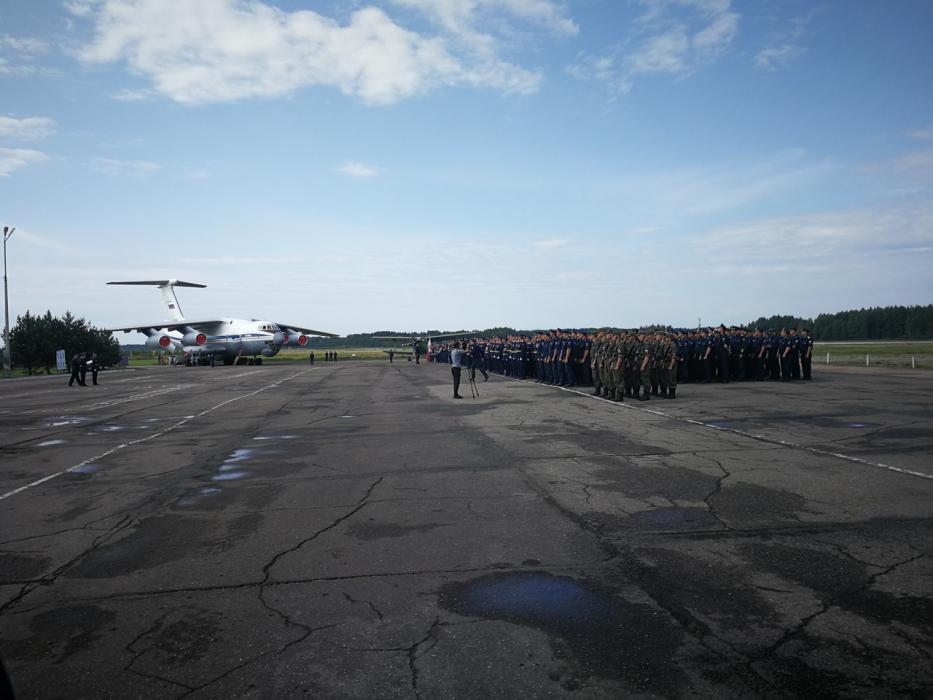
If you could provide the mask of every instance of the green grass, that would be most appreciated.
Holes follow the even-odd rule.
[[[870,367],[915,367],[919,369],[933,369],[933,342],[899,342],[877,343],[868,342],[848,344],[838,343],[814,343],[813,360],[815,365],[826,363],[826,356],[829,352],[830,365],[865,366],[867,356]]]

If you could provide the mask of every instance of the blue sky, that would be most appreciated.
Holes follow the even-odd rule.
[[[162,315],[155,289],[106,287],[109,280],[173,277],[208,284],[205,290],[178,290],[187,315],[260,317],[337,332],[514,327],[738,323],[777,313],[807,316],[866,306],[933,303],[933,4],[924,0],[807,2],[748,0],[324,0],[9,0],[0,11],[0,223],[18,228],[8,245],[11,314],[71,311],[101,327],[157,320]]]

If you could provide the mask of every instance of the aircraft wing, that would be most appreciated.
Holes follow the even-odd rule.
[[[335,334],[307,328],[286,323],[276,322],[279,327],[283,329],[288,329],[301,332],[303,334],[319,336],[331,338],[340,338],[339,334]]]
[[[455,337],[470,335],[474,334],[472,331],[463,331],[465,332],[443,334],[437,335],[431,335],[427,337],[432,340],[440,338]]]
[[[211,328],[223,322],[219,319],[200,320],[194,319],[193,320],[175,321],[167,321],[163,320],[148,324],[136,324],[123,327],[104,329],[109,332],[116,332],[120,331],[125,332],[137,332],[146,333],[151,329],[170,331],[171,330],[183,330],[189,326],[199,331],[211,334]]]

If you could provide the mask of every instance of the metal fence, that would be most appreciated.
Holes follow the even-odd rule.
[[[905,368],[920,369],[933,369],[933,355],[924,354],[854,353],[849,353],[837,351],[831,351],[821,355],[814,355],[813,362],[821,362],[826,365]]]

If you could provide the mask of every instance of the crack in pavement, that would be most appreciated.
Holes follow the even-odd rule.
[[[723,465],[721,461],[711,456],[705,455],[701,457],[694,452],[694,457],[698,457],[714,463],[718,467],[722,474],[718,479],[712,491],[705,496],[703,500],[709,511],[718,522],[728,531],[732,530],[732,526],[721,517],[714,506],[710,503],[710,499],[721,493],[723,482],[732,475]]]
[[[798,623],[788,630],[775,642],[749,660],[747,665],[749,669],[773,687],[773,682],[765,677],[762,672],[754,666],[770,658],[784,645],[803,634],[808,626],[815,620],[824,615],[831,609],[851,598],[860,594],[869,588],[880,578],[892,572],[898,568],[924,557],[924,553],[918,555],[896,563],[868,577],[862,585],[854,589],[829,598],[815,612],[800,619]]]
[[[418,686],[419,673],[417,667],[417,662],[418,658],[433,649],[438,640],[435,636],[435,631],[441,624],[438,616],[432,624],[427,633],[423,638],[407,649],[408,661],[411,676],[410,680],[412,690],[417,698],[422,698]],[[419,654],[419,648],[424,644],[430,642],[430,646]]]
[[[342,594],[347,601],[353,604],[362,604],[368,606],[371,611],[375,614],[380,622],[384,622],[384,617],[381,611],[370,601],[359,600],[355,599],[344,591]]]
[[[41,586],[47,586],[53,584],[58,577],[83,557],[97,549],[118,533],[131,526],[134,522],[130,517],[126,516],[109,530],[95,539],[90,546],[56,569],[23,587],[18,594],[0,606],[0,616],[7,614],[20,604],[28,595]]]

